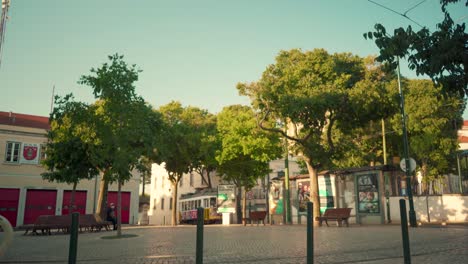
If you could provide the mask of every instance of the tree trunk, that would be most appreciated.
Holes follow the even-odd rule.
[[[103,173],[103,177],[101,179],[100,183],[98,199],[97,204],[97,209],[96,213],[100,216],[102,220],[105,220],[106,218],[107,200],[108,186],[108,182],[105,178]]]
[[[122,202],[121,195],[121,184],[122,186],[120,179],[118,182],[118,188],[117,205],[117,236],[121,236],[122,235],[121,224],[121,200]]]
[[[207,176],[208,184],[208,188],[212,189],[210,188],[212,188],[212,184],[210,175],[210,171],[208,169],[207,172]]]
[[[69,210],[69,214],[73,213],[75,208],[75,198],[77,182],[74,182],[73,185],[72,192],[70,200]]]
[[[236,203],[237,221],[238,224],[242,223],[242,217],[243,219],[241,204],[242,191],[242,187],[235,187],[237,188]]]
[[[428,221],[429,222],[431,221],[430,218],[429,200],[429,190],[430,189],[426,188],[427,189],[426,194],[426,209]],[[427,174],[427,165],[423,163],[422,166],[422,173],[423,179],[425,179]]]
[[[178,185],[178,181],[176,182],[172,182],[173,189],[172,198],[172,226],[177,226],[178,222],[177,224],[177,203]]]
[[[144,198],[145,194],[145,185],[146,177],[146,173],[143,173],[142,178],[143,176],[142,187],[142,195]]]
[[[315,217],[320,216],[320,201],[319,197],[318,180],[318,173],[316,168],[312,167],[308,158],[305,159],[305,160],[310,177],[310,198],[312,203],[313,201],[313,217],[315,220]],[[318,226],[318,221],[313,221],[314,226]]]
[[[246,219],[247,216],[246,211],[246,192],[247,192],[245,188],[244,187],[243,193],[242,204],[242,208],[243,224],[245,226],[247,224],[245,219]]]

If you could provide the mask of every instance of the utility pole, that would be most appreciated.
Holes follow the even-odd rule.
[[[5,39],[6,26],[6,22],[8,18],[8,11],[11,1],[9,0],[2,0],[2,6],[1,4],[2,11],[0,19],[0,65],[1,67],[1,62],[4,39]]]
[[[284,173],[285,171],[284,180],[285,191],[284,196],[285,203],[286,219],[286,224],[292,224],[291,209],[290,196],[289,175],[289,155],[288,140],[285,136],[284,139],[285,142],[284,144],[285,152],[285,166]],[[284,123],[285,129],[285,130],[286,135],[288,131],[287,126],[287,122]]]
[[[409,147],[407,135],[406,120],[406,116],[404,108],[404,95],[401,87],[400,72],[400,68],[399,57],[397,57],[397,70],[398,84],[401,103],[402,128],[403,132],[403,145],[404,149],[405,167],[406,179],[407,191],[409,202],[409,218],[411,227],[417,227],[416,219],[416,215],[414,209],[414,205],[412,192],[411,185],[411,171],[409,158]]]

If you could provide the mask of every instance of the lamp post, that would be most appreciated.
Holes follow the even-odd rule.
[[[285,204],[286,220],[285,218],[287,224],[292,224],[291,210],[290,195],[290,191],[289,170],[289,155],[288,140],[285,136],[284,138],[285,158],[285,167],[284,171],[285,175],[284,180],[285,191],[284,196]],[[284,124],[285,130],[286,135],[288,131],[287,126],[287,121],[285,121]]]
[[[407,135],[406,120],[406,116],[404,108],[404,95],[401,87],[400,72],[400,67],[399,58],[397,55],[397,73],[399,92],[400,96],[401,110],[402,121],[403,139],[404,154],[405,162],[406,183],[407,187],[407,191],[409,202],[409,218],[411,227],[417,227],[416,219],[416,215],[414,209],[414,205],[412,192],[411,185],[411,173],[409,157],[409,147]]]

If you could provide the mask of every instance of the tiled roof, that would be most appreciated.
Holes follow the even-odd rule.
[[[7,125],[26,127],[44,129],[48,130],[50,127],[49,122],[49,118],[47,117],[31,115],[15,113],[11,112],[6,112],[0,111],[0,124]]]

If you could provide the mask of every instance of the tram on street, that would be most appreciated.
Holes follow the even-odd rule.
[[[203,216],[205,224],[210,224],[221,223],[222,219],[221,214],[217,213],[217,192],[215,191],[206,192],[201,192],[191,193],[182,195],[179,201],[179,214],[180,224],[196,224],[198,219],[197,212],[197,208],[202,207],[204,208],[204,212]]]

